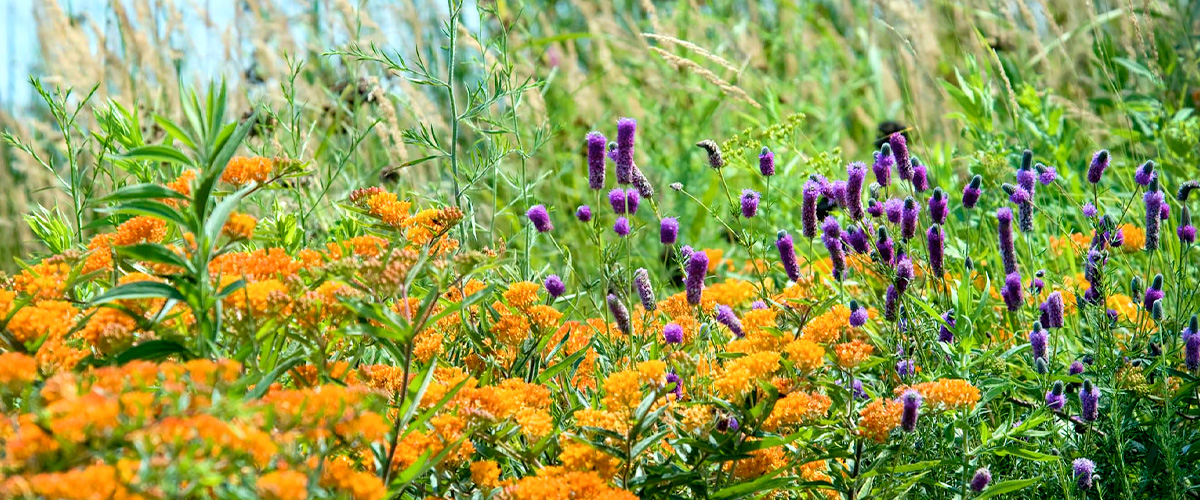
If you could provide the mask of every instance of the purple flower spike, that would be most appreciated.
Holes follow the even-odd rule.
[[[618,236],[623,237],[627,236],[630,232],[631,228],[629,220],[625,217],[619,217],[616,221],[613,227],[614,231]]]
[[[628,213],[632,215],[636,213],[640,202],[640,196],[638,191],[634,189],[627,189],[625,193],[625,205]]]
[[[789,279],[793,281],[799,281],[800,277],[800,270],[797,261],[792,237],[785,231],[780,231],[777,237],[776,246],[779,253],[781,262]]]
[[[929,189],[929,185],[927,167],[918,161],[918,159],[914,157],[912,160],[913,169],[911,181],[914,188],[918,193],[922,193]]]
[[[1083,374],[1085,370],[1084,364],[1080,361],[1076,360],[1070,365],[1068,373],[1073,376]]]
[[[1098,417],[1098,402],[1100,395],[1099,389],[1089,380],[1085,380],[1079,394],[1079,398],[1081,407],[1081,418],[1086,421],[1095,421]]]
[[[760,201],[760,194],[757,192],[746,188],[742,193],[740,200],[741,210],[742,216],[746,218],[753,218],[757,213]]]
[[[910,359],[902,359],[896,363],[896,371],[898,376],[903,380],[908,378],[915,373],[916,367],[915,363]]]
[[[544,286],[548,294],[553,298],[558,298],[565,293],[565,285],[559,276],[555,275],[549,275],[544,282]]]
[[[828,184],[825,192],[825,196],[835,202],[840,207],[847,207],[847,181],[838,180]]]
[[[1029,335],[1029,341],[1034,359],[1047,359],[1047,354],[1048,332],[1041,328],[1040,323],[1035,322],[1033,331]]]
[[[1160,210],[1160,219],[1165,220],[1169,219],[1170,215],[1170,205],[1164,202]]]
[[[627,213],[627,204],[624,190],[620,188],[615,188],[608,193],[608,199],[615,214],[623,214]]]
[[[878,203],[875,199],[871,199],[868,203],[867,209],[866,210],[868,214],[875,218],[882,217],[884,212],[884,207],[883,203]]]
[[[543,233],[551,231],[554,227],[551,221],[547,210],[544,205],[535,205],[528,210],[526,214],[529,219],[537,231]]]
[[[678,344],[683,342],[683,330],[681,326],[675,323],[670,323],[665,326],[663,331],[664,341],[669,344]]]
[[[740,338],[745,336],[741,321],[737,317],[729,306],[723,305],[718,305],[716,318],[718,322],[730,329],[730,331]]]
[[[894,285],[888,285],[886,293],[884,313],[885,319],[892,322],[896,322],[898,318],[898,311],[899,293]]]
[[[1097,208],[1090,202],[1086,202],[1082,207],[1082,212],[1085,217],[1092,218],[1096,217],[1098,213]]]
[[[942,315],[942,319],[946,324],[941,325],[939,333],[939,341],[945,343],[950,343],[954,341],[954,337],[953,333],[949,328],[956,327],[957,322],[952,309]]]
[[[939,226],[935,225],[930,227],[927,233],[927,239],[929,263],[933,274],[936,278],[944,275],[944,235]]]
[[[915,390],[910,389],[901,396],[903,407],[901,418],[901,429],[906,432],[911,432],[915,431],[919,414],[919,409],[923,400],[920,393]]]
[[[1087,172],[1087,179],[1089,183],[1096,184],[1100,182],[1105,171],[1109,165],[1110,157],[1108,150],[1100,150],[1094,154]]]
[[[1052,387],[1052,389],[1046,393],[1045,398],[1046,406],[1053,410],[1061,410],[1065,407],[1066,399],[1064,393],[1064,387],[1061,381],[1056,381]]]
[[[857,302],[852,300],[850,304],[850,311],[849,324],[853,327],[860,327],[866,324],[868,317],[868,313],[866,309],[860,306]]]
[[[1073,476],[1076,478],[1078,487],[1083,490],[1090,490],[1093,486],[1093,478],[1095,465],[1093,461],[1085,458],[1078,458],[1072,462],[1073,470]]]
[[[629,118],[620,118],[618,122],[617,146],[616,159],[616,171],[618,184],[628,184],[633,183],[634,154],[636,127],[636,120]]]
[[[708,269],[709,261],[707,254],[702,251],[692,251],[688,257],[689,261],[686,267],[687,274],[685,280],[686,297],[689,304],[694,305],[700,304],[704,287],[704,280]]]
[[[945,225],[948,213],[948,200],[943,191],[939,188],[935,188],[932,196],[928,201],[928,205],[930,216],[936,224]]]
[[[802,234],[807,238],[812,238],[816,237],[817,229],[817,204],[821,191],[820,185],[816,182],[811,180],[806,182],[803,189],[801,213],[802,225]]]
[[[1192,225],[1192,217],[1189,209],[1186,205],[1181,208],[1181,222],[1177,229],[1177,235],[1181,242],[1190,244],[1195,242],[1197,232],[1196,227]]]
[[[1013,214],[1009,208],[1003,207],[998,210],[997,214],[999,242],[999,247],[1004,269],[1006,275],[1017,272],[1012,224],[1013,220]]]
[[[1008,310],[1015,313],[1021,306],[1024,299],[1023,294],[1021,277],[1019,273],[1014,272],[1007,275],[1004,288],[1001,293]]]
[[[1062,328],[1064,325],[1064,304],[1061,292],[1056,291],[1049,294],[1046,301],[1046,311],[1049,321],[1045,326],[1049,328]]]
[[[667,245],[672,245],[676,243],[678,237],[679,227],[679,223],[677,219],[673,217],[664,217],[660,222],[660,243]]]
[[[1030,192],[1019,186],[1012,186],[1005,183],[1005,191],[1010,193],[1009,201],[1015,204],[1021,204],[1028,203],[1031,198]]]
[[[1200,334],[1192,334],[1185,340],[1184,359],[1188,370],[1195,371],[1200,367]]]
[[[1163,283],[1163,278],[1162,274],[1157,274],[1153,280],[1150,288],[1145,291],[1144,298],[1144,308],[1148,311],[1152,311],[1154,304],[1165,297],[1165,293],[1162,289]]]
[[[874,154],[874,162],[872,168],[877,183],[882,187],[889,187],[891,180],[891,168],[895,165],[895,161],[890,144],[884,143],[879,151]]]
[[[606,170],[606,154],[605,150],[607,139],[601,133],[593,131],[588,134],[586,138],[587,142],[587,155],[589,187],[593,190],[599,190],[603,188],[605,180]]]
[[[888,220],[893,224],[900,224],[903,213],[903,206],[904,204],[903,200],[896,198],[890,198],[885,203],[885,210]]]
[[[892,241],[887,234],[886,228],[882,227],[879,227],[877,232],[876,247],[881,261],[885,263],[891,263],[894,257],[894,246]]]
[[[1037,176],[1033,170],[1027,170],[1023,169],[1017,171],[1016,177],[1018,186],[1026,191],[1031,198],[1035,192]]]
[[[644,268],[640,268],[634,272],[634,288],[645,310],[654,312],[657,308],[657,303],[649,277],[648,271]]]
[[[1138,168],[1135,174],[1134,179],[1136,183],[1142,186],[1148,186],[1155,178],[1157,174],[1155,172],[1155,166],[1153,161],[1148,161]]]
[[[963,189],[962,203],[964,208],[971,209],[975,207],[978,202],[981,195],[981,190],[982,176],[977,174],[973,177],[968,185]]]
[[[888,142],[894,155],[899,176],[903,180],[911,180],[913,175],[911,162],[907,145],[907,139],[902,133],[896,132],[890,136]]]
[[[1153,190],[1146,192],[1143,198],[1146,210],[1145,246],[1145,250],[1150,251],[1158,250],[1160,242],[1160,230],[1161,222],[1160,213],[1165,200],[1163,193],[1157,190]]]
[[[852,220],[860,220],[865,216],[861,199],[862,191],[866,176],[866,165],[860,162],[853,162],[847,166],[847,174],[848,178],[846,186],[845,199],[847,211]]]
[[[615,322],[617,323],[618,328],[623,334],[628,335],[631,333],[631,326],[629,313],[626,307],[616,295],[608,294],[606,298],[607,304]]]
[[[854,253],[862,254],[866,254],[870,251],[867,232],[861,229],[857,226],[851,226],[847,231],[843,233],[843,239]]]
[[[992,476],[989,470],[985,467],[980,467],[975,473],[970,483],[970,488],[977,493],[984,491],[992,480]]]
[[[901,220],[901,237],[906,240],[914,237],[916,233],[918,219],[920,211],[920,206],[912,197],[908,197],[904,201]]]
[[[590,206],[586,205],[580,205],[576,211],[575,215],[578,221],[586,223],[591,221],[593,215]]]
[[[1043,165],[1039,163],[1036,167],[1036,171],[1038,172],[1038,180],[1043,185],[1048,185],[1054,182],[1057,177],[1056,169],[1052,166]]]
[[[761,175],[769,177],[775,175],[775,160],[773,152],[768,147],[764,146],[759,156],[759,166]]]
[[[841,239],[841,233],[840,226],[835,218],[829,216],[825,220],[822,226],[823,233],[822,240],[830,255],[832,266],[833,277],[840,282],[844,278],[845,264],[845,257]]]

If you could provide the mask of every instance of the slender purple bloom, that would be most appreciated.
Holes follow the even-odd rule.
[[[1161,208],[1165,201],[1163,193],[1155,189],[1147,192],[1143,198],[1146,210],[1145,248],[1148,252],[1158,250],[1160,241],[1160,229],[1161,221],[1160,216]]]
[[[1020,205],[1029,202],[1031,198],[1030,192],[1019,186],[1015,186],[1006,183],[1002,187],[1005,192],[1009,194],[1009,202]]]
[[[860,306],[857,302],[852,300],[850,303],[850,311],[849,324],[853,327],[860,327],[866,324],[868,317],[868,313],[866,309]]]
[[[800,270],[797,261],[792,237],[785,231],[780,231],[777,236],[777,240],[775,244],[779,253],[781,262],[789,279],[793,281],[799,281],[800,277]]]
[[[802,234],[807,238],[815,238],[817,231],[817,202],[821,190],[820,185],[816,182],[812,180],[806,182],[803,189],[801,213],[802,225]]]
[[[709,261],[707,254],[702,251],[691,251],[688,263],[686,267],[687,274],[685,280],[686,297],[689,304],[694,305],[700,304],[704,287],[704,279],[708,269]]]
[[[1040,163],[1036,165],[1036,170],[1038,173],[1038,180],[1043,185],[1048,185],[1054,182],[1057,177],[1057,173],[1055,167],[1051,166],[1047,166]]]
[[[867,209],[866,210],[868,214],[875,218],[878,218],[882,216],[884,212],[884,205],[878,202],[874,199],[870,199],[868,203]]]
[[[1200,367],[1200,334],[1194,334],[1187,337],[1186,342],[1185,340],[1184,359],[1188,370],[1195,371]]]
[[[664,217],[660,222],[660,243],[667,245],[671,245],[676,243],[678,237],[679,227],[679,223],[677,219],[673,217]]]
[[[1050,328],[1062,328],[1064,325],[1064,304],[1061,292],[1056,291],[1049,294],[1046,301],[1046,313],[1049,321],[1043,325]]]
[[[1154,304],[1165,297],[1165,293],[1162,289],[1163,283],[1163,278],[1162,274],[1157,274],[1153,280],[1149,289],[1147,289],[1144,295],[1144,306],[1147,311],[1153,310]]]
[[[1162,203],[1160,211],[1160,220],[1168,220],[1170,216],[1170,205],[1166,203]]]
[[[551,231],[554,227],[551,221],[547,210],[544,205],[535,205],[528,210],[526,214],[536,230],[543,233]]]
[[[1096,206],[1090,202],[1086,202],[1082,207],[1082,212],[1085,217],[1092,218],[1096,217],[1098,212]]]
[[[1095,421],[1098,417],[1098,402],[1100,395],[1099,389],[1089,380],[1085,380],[1079,393],[1079,397],[1081,408],[1081,418],[1086,421]]]
[[[902,359],[896,363],[896,372],[900,379],[906,379],[915,373],[916,364],[910,359]]]
[[[625,205],[628,213],[632,215],[636,213],[640,202],[640,196],[638,191],[634,189],[627,189],[625,192]]]
[[[903,407],[901,418],[901,429],[906,432],[911,432],[915,431],[920,408],[922,401],[921,395],[915,390],[910,389],[901,396]]]
[[[751,310],[757,310],[768,309],[767,305],[763,300],[759,300],[751,303]]]
[[[896,265],[896,274],[894,282],[898,292],[902,294],[906,292],[907,288],[910,284],[914,277],[914,269],[912,261],[905,255],[902,254],[898,256],[899,261]]]
[[[741,210],[742,216],[746,218],[753,218],[757,213],[760,201],[760,194],[757,192],[746,188],[742,193],[740,200]]]
[[[914,237],[916,233],[918,217],[919,217],[920,207],[912,197],[908,197],[904,201],[901,223],[901,237],[906,240]]]
[[[764,146],[761,151],[759,157],[759,167],[761,175],[769,177],[775,175],[775,160],[773,152],[768,147]]]
[[[645,310],[654,312],[657,308],[657,303],[655,296],[649,277],[648,271],[644,268],[640,268],[634,272],[634,287],[639,298]]]
[[[592,211],[589,205],[582,205],[577,208],[575,215],[577,219],[581,222],[590,222],[592,218]]]
[[[730,331],[740,338],[745,336],[742,326],[742,323],[729,306],[723,305],[718,305],[716,318],[718,322],[730,329]]]
[[[1034,196],[1037,180],[1037,176],[1033,170],[1025,169],[1019,169],[1016,174],[1017,185],[1029,193],[1030,197]]]
[[[936,277],[941,277],[944,273],[944,235],[939,226],[935,225],[930,227],[927,234],[928,257],[932,273]]]
[[[954,336],[950,328],[956,327],[957,322],[952,309],[942,315],[942,319],[945,323],[940,326],[939,335],[939,341],[945,343],[950,343],[954,341]]]
[[[1067,402],[1064,393],[1064,387],[1061,381],[1055,381],[1055,382],[1051,390],[1047,391],[1045,398],[1046,406],[1053,410],[1062,410]]]
[[[903,213],[904,201],[897,198],[890,198],[885,203],[885,209],[889,222],[896,224],[900,224]]]
[[[1093,461],[1085,458],[1078,458],[1072,462],[1073,470],[1073,474],[1077,481],[1077,486],[1083,490],[1090,490],[1093,486],[1093,478],[1095,465]]]
[[[963,188],[962,203],[965,208],[970,209],[974,208],[978,202],[981,195],[981,190],[982,176],[977,174],[978,175],[973,176],[969,184]]]
[[[1177,235],[1181,242],[1189,244],[1194,243],[1196,239],[1197,228],[1192,223],[1192,217],[1189,209],[1186,205],[1181,208],[1181,222],[1177,229]]]
[[[1147,186],[1155,179],[1157,175],[1155,172],[1155,166],[1153,161],[1147,161],[1140,167],[1136,171],[1134,178],[1136,183],[1142,186]]]
[[[613,188],[608,194],[608,199],[615,214],[624,214],[628,212],[627,202],[624,189],[619,188]]]
[[[890,144],[886,143],[882,145],[880,150],[874,154],[874,162],[872,168],[877,183],[882,187],[889,187],[891,180],[891,170],[895,163],[895,158],[893,155]]]
[[[663,330],[664,341],[669,344],[680,344],[683,340],[683,330],[681,326],[675,323],[668,323]]]
[[[989,469],[985,467],[980,467],[975,473],[970,483],[970,488],[977,493],[984,491],[992,480],[992,476]]]
[[[1069,366],[1068,374],[1073,376],[1083,374],[1085,370],[1084,364],[1080,361],[1076,360]]]
[[[914,188],[917,192],[922,193],[929,189],[928,173],[927,168],[924,164],[920,163],[916,157],[912,157],[912,165],[913,165],[911,182]]]
[[[614,231],[618,236],[623,237],[627,236],[630,232],[631,228],[629,220],[625,217],[619,217],[616,221],[613,227]]]
[[[882,262],[887,263],[891,263],[894,257],[894,245],[887,233],[886,228],[880,226],[877,231],[876,249]]]
[[[869,245],[867,232],[861,229],[857,226],[851,226],[847,231],[843,233],[843,239],[854,253],[863,254],[869,253],[870,250]]]
[[[565,284],[558,275],[549,275],[544,282],[544,286],[548,294],[553,298],[559,298],[565,291]]]
[[[997,214],[999,242],[999,247],[1005,274],[1011,274],[1017,271],[1012,225],[1013,215],[1009,208],[1003,207],[998,210]]]
[[[943,191],[939,188],[935,188],[933,194],[928,201],[928,205],[930,216],[936,224],[945,225],[948,213],[948,200]]]
[[[826,189],[825,196],[836,203],[840,207],[847,207],[847,181],[838,180],[828,184]]]
[[[841,240],[841,231],[840,226],[835,218],[828,216],[823,223],[822,228],[822,240],[830,255],[833,271],[833,277],[840,281],[843,279],[845,268],[845,259],[844,252]]]
[[[1100,150],[1094,154],[1087,172],[1087,179],[1089,183],[1096,184],[1100,182],[1105,171],[1109,165],[1110,157],[1108,150]]]
[[[655,192],[653,187],[649,181],[639,168],[635,164],[633,171],[633,183],[634,187],[641,197],[646,198],[653,198]]]
[[[897,320],[899,293],[894,285],[888,285],[886,293],[884,313],[885,319],[894,322]]]
[[[1029,335],[1029,341],[1034,359],[1047,359],[1048,332],[1042,328],[1040,322],[1035,322],[1033,330]]]
[[[894,155],[899,176],[903,180],[911,180],[913,174],[911,161],[908,150],[906,137],[901,132],[896,132],[890,136],[888,142]]]
[[[714,169],[719,169],[724,166],[724,162],[722,154],[718,145],[715,141],[709,140],[704,140],[697,143],[696,146],[702,149],[706,152],[709,166]]]
[[[852,162],[847,168],[847,174],[848,178],[846,186],[845,200],[848,213],[853,220],[859,220],[863,218],[864,212],[861,198],[863,186],[865,182],[866,174],[866,165],[860,162]]]
[[[587,135],[587,155],[589,187],[593,190],[599,190],[603,188],[605,180],[606,170],[606,155],[605,150],[607,139],[601,133],[593,131]]]
[[[615,322],[616,322],[619,330],[627,336],[632,332],[629,313],[626,307],[615,294],[608,294],[606,298],[607,304]]]
[[[622,118],[618,120],[616,163],[617,182],[621,184],[630,184],[633,180],[634,156],[636,125],[636,120],[629,118]]]
[[[1020,273],[1014,272],[1007,275],[1004,288],[1001,293],[1008,310],[1015,313],[1023,303],[1024,297],[1023,298],[1022,282]]]

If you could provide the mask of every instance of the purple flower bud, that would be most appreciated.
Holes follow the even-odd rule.
[[[906,432],[911,432],[915,431],[920,408],[922,401],[921,395],[916,390],[908,389],[901,397],[903,408],[901,418],[901,429]]]
[[[634,287],[639,298],[643,306],[646,311],[655,311],[657,308],[657,303],[649,277],[648,271],[644,268],[640,268],[634,272]]]
[[[914,237],[916,233],[918,217],[919,217],[920,207],[912,197],[909,197],[904,200],[901,222],[901,237],[906,240]]]
[[[1061,381],[1056,381],[1051,390],[1046,392],[1045,398],[1046,406],[1053,410],[1061,410],[1065,406],[1066,400],[1064,393],[1064,387]]]
[[[903,213],[904,201],[897,198],[891,198],[885,202],[885,209],[889,222],[896,224],[900,223]]]
[[[748,189],[744,189],[742,193],[740,200],[742,217],[751,218],[755,216],[759,207],[760,195],[758,192]]]
[[[716,318],[718,322],[725,326],[739,338],[744,337],[745,334],[743,330],[741,322],[734,313],[731,308],[725,305],[718,305]]]
[[[565,291],[565,284],[558,275],[549,275],[544,282],[544,286],[548,294],[553,298],[559,298]]]
[[[1163,193],[1157,190],[1152,190],[1145,193],[1143,198],[1146,209],[1146,231],[1145,244],[1144,248],[1148,251],[1153,251],[1158,250],[1160,241],[1160,226],[1161,222],[1160,215],[1162,206],[1165,201]]]
[[[620,301],[618,297],[612,294],[608,294],[606,299],[607,304],[615,322],[617,323],[618,328],[623,334],[628,335],[632,332],[629,313],[625,305]]]
[[[843,247],[840,239],[841,234],[840,226],[835,218],[828,216],[823,223],[822,228],[823,233],[822,240],[830,255],[832,265],[833,277],[839,281],[843,280],[845,268],[845,259]]]
[[[1017,185],[1028,193],[1031,198],[1035,194],[1036,182],[1036,173],[1032,170],[1021,169],[1017,171],[1016,175]]]
[[[763,300],[759,300],[752,303],[751,306],[751,310],[759,310],[768,309],[767,305]]]
[[[1014,272],[1007,275],[1004,288],[1001,293],[1008,310],[1015,313],[1023,303],[1024,297],[1023,298],[1022,282],[1020,273]]]
[[[929,263],[934,277],[941,277],[944,273],[944,236],[939,226],[935,225],[930,227],[927,233],[927,242]]]
[[[902,359],[896,363],[896,371],[899,378],[903,380],[906,379],[915,373],[915,363],[909,359]]]
[[[878,152],[874,153],[874,162],[872,168],[877,183],[882,187],[889,187],[891,179],[891,170],[895,162],[895,157],[893,156],[890,144],[884,143]]]
[[[625,192],[625,205],[628,213],[632,215],[636,213],[640,202],[640,194],[634,189],[627,189]]]
[[[1089,380],[1085,380],[1079,393],[1079,397],[1081,408],[1081,418],[1086,421],[1095,421],[1098,417],[1098,402],[1100,395],[1099,389]]]
[[[1189,335],[1185,342],[1184,359],[1188,370],[1195,371],[1200,367],[1200,334]]]
[[[1033,357],[1036,359],[1047,359],[1047,353],[1048,333],[1046,330],[1042,329],[1040,323],[1035,323],[1034,329],[1029,335],[1029,340]]]
[[[880,203],[873,199],[868,202],[867,210],[866,210],[868,214],[875,218],[878,218],[882,216],[884,212],[884,205]]]
[[[912,166],[907,145],[907,139],[902,133],[896,132],[890,136],[888,142],[895,158],[898,174],[902,180],[910,180],[912,177]]]
[[[1177,227],[1177,235],[1181,242],[1189,244],[1194,243],[1196,239],[1197,231],[1196,227],[1192,225],[1186,225]]]
[[[1154,180],[1157,175],[1155,172],[1155,166],[1153,161],[1148,161],[1136,170],[1134,178],[1136,183],[1142,186],[1147,186]]]
[[[970,488],[976,493],[981,492],[986,489],[992,478],[990,471],[985,467],[980,467],[975,473],[970,483]]]
[[[551,231],[554,227],[549,217],[548,211],[544,205],[535,205],[528,210],[526,214],[536,230],[543,233]]]
[[[898,309],[899,293],[894,285],[889,285],[887,289],[886,294],[884,313],[885,319],[894,323],[898,318]]]
[[[866,176],[866,165],[860,162],[853,162],[848,165],[847,170],[847,174],[848,178],[846,186],[845,201],[848,214],[853,220],[859,220],[863,218],[864,212],[861,199],[862,191]]]
[[[675,244],[677,240],[679,229],[679,223],[677,219],[673,217],[664,217],[660,222],[660,241],[662,244],[669,245]]]
[[[942,315],[942,319],[945,323],[940,326],[939,335],[939,341],[945,343],[950,343],[954,341],[954,337],[953,333],[949,328],[956,327],[957,322],[952,309]]]
[[[575,215],[577,219],[581,222],[590,222],[592,218],[592,212],[591,208],[587,205],[582,205],[577,208]]]
[[[1073,474],[1077,481],[1077,486],[1083,490],[1090,490],[1093,486],[1093,478],[1095,465],[1093,461],[1085,458],[1078,458],[1072,462],[1073,470]]]
[[[801,276],[796,256],[792,237],[784,231],[780,231],[775,244],[779,253],[781,262],[789,279],[793,281],[799,281]]]
[[[1004,269],[1006,275],[1014,273],[1017,271],[1012,225],[1013,215],[1009,208],[1003,207],[998,210],[997,214],[999,242],[999,247]]]
[[[620,118],[618,122],[616,165],[617,182],[621,184],[630,184],[633,180],[634,154],[636,127],[636,120],[629,118]]]
[[[770,151],[768,147],[764,146],[759,156],[759,164],[760,172],[762,175],[767,177],[775,175],[775,161],[773,152]]]
[[[1087,172],[1087,178],[1088,182],[1095,184],[1099,183],[1102,178],[1104,172],[1109,165],[1109,152],[1106,150],[1100,150],[1094,154]]]
[[[668,344],[678,344],[683,342],[683,330],[681,326],[675,323],[670,323],[665,326],[663,331],[664,341]]]
[[[615,188],[608,193],[608,199],[615,214],[624,214],[628,212],[625,191],[620,188]]]
[[[1048,185],[1054,182],[1057,177],[1056,169],[1052,166],[1046,166],[1039,163],[1036,167],[1036,171],[1038,172],[1038,180],[1043,185]]]
[[[589,187],[594,190],[599,190],[603,188],[605,180],[606,170],[606,157],[605,150],[607,139],[601,133],[593,131],[588,134],[586,138],[587,142],[587,155]]]
[[[896,266],[896,274],[894,283],[900,295],[904,293],[914,277],[914,268],[911,260],[906,255],[900,254]]]
[[[1182,203],[1187,201],[1191,192],[1197,189],[1200,189],[1200,181],[1194,180],[1188,180],[1181,185],[1176,194],[1176,200]]]
[[[716,142],[709,140],[704,140],[697,143],[696,146],[702,149],[706,152],[709,166],[714,169],[721,169],[724,165],[724,161],[719,147]]]
[[[1073,376],[1083,374],[1085,370],[1084,364],[1076,359],[1069,367],[1069,375]]]
[[[1082,211],[1084,216],[1090,218],[1094,218],[1098,214],[1096,207],[1090,202],[1086,202],[1082,207]]]
[[[625,217],[619,217],[616,221],[613,227],[614,232],[619,236],[623,237],[627,236],[630,232],[631,228],[629,220]]]
[[[975,207],[981,195],[981,187],[982,177],[978,174],[973,177],[968,185],[964,187],[962,199],[962,203],[965,208],[970,209]]]
[[[673,388],[669,391],[675,396],[675,400],[680,400],[683,396],[682,381],[678,374],[672,371],[667,373],[665,380],[669,387]]]
[[[866,324],[868,317],[868,313],[866,309],[860,306],[857,302],[852,300],[850,304],[850,311],[849,324],[853,327],[860,327]]]
[[[1163,277],[1161,273],[1155,276],[1149,289],[1147,289],[1144,295],[1144,308],[1148,311],[1152,310],[1155,303],[1165,297],[1165,293],[1162,289],[1163,283]]]
[[[805,183],[803,190],[801,215],[802,223],[802,234],[807,238],[815,238],[817,231],[817,202],[821,190],[820,185],[816,182],[811,180]]]
[[[633,185],[642,198],[653,198],[655,192],[653,187],[649,181],[639,168],[635,164],[633,171],[634,178],[633,179]]]
[[[1064,304],[1061,292],[1056,291],[1049,294],[1046,301],[1046,311],[1049,321],[1043,325],[1050,328],[1062,328],[1064,325]]]
[[[876,247],[881,261],[887,263],[891,263],[894,257],[894,246],[892,241],[887,234],[886,228],[880,227],[877,232]]]
[[[911,182],[914,188],[918,193],[922,193],[929,189],[929,185],[927,168],[924,164],[920,163],[916,157],[912,157],[913,172]]]
[[[868,236],[866,232],[857,226],[851,226],[845,233],[844,231],[842,238],[854,253],[863,254],[869,253],[870,249],[869,247]]]
[[[1004,190],[1010,194],[1009,201],[1015,204],[1022,204],[1027,203],[1031,200],[1030,192],[1019,186],[1013,186],[1009,184],[1004,184]]]
[[[689,304],[696,305],[700,304],[704,287],[704,280],[708,269],[709,261],[707,254],[702,251],[690,251],[689,261],[686,267],[687,274],[685,280],[686,297]]]
[[[831,183],[827,184],[824,194],[827,198],[831,200],[841,207],[846,207],[847,201],[847,181],[838,180]]]
[[[948,213],[948,200],[943,191],[939,188],[935,188],[932,196],[928,201],[929,213],[935,224],[945,225]]]

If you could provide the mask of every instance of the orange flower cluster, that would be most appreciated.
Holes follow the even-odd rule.
[[[236,157],[231,158],[221,176],[222,181],[236,186],[240,186],[255,182],[263,185],[269,179],[272,172],[275,168],[275,161],[269,158],[259,157]]]
[[[910,387],[899,387],[895,389],[895,394],[899,395],[910,388],[918,391],[923,399],[923,405],[936,411],[943,411],[965,409],[973,409],[980,399],[981,395],[979,389],[962,379],[940,379],[934,381],[915,384]]]
[[[820,393],[807,393],[798,391],[790,393],[777,401],[770,415],[763,426],[765,430],[773,432],[783,429],[789,429],[826,417],[832,403],[831,399]]]
[[[636,496],[628,491],[609,486],[603,478],[593,472],[573,472],[554,467],[548,467],[540,470],[536,476],[525,477],[505,488],[503,495],[506,500],[571,500],[587,498],[613,500],[637,500]]]
[[[879,398],[872,401],[859,411],[859,434],[880,443],[885,442],[891,431],[900,425],[904,405],[894,400],[883,398]]]
[[[834,349],[837,359],[838,364],[844,368],[851,368],[856,366],[867,360],[874,351],[874,346],[861,340],[856,340],[836,345]]]
[[[780,367],[780,353],[768,351],[739,357],[727,363],[721,374],[714,382],[714,389],[722,396],[730,400],[740,399],[758,388],[759,384],[768,380]]]
[[[233,213],[228,218],[223,228],[222,232],[231,239],[240,240],[247,240],[252,238],[257,224],[257,219],[252,215],[241,213]]]

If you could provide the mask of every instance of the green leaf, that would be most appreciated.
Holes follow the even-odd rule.
[[[191,353],[186,347],[174,341],[160,339],[143,342],[124,351],[117,356],[117,363],[122,364],[137,360],[148,360],[155,361],[165,359],[170,356],[176,355],[185,360],[195,359],[196,356]]]
[[[253,184],[246,186],[227,196],[218,203],[204,224],[204,236],[210,245],[216,242],[229,216],[242,198],[254,188]]]
[[[187,199],[184,195],[163,185],[151,183],[142,183],[125,186],[104,197],[89,201],[89,206],[96,206],[114,203],[138,200],[177,199]]]
[[[537,377],[537,383],[543,384],[552,379],[559,374],[568,369],[572,369],[577,366],[580,359],[591,349],[590,344],[570,355],[561,362],[551,366],[540,373]]]
[[[162,116],[155,114],[152,119],[170,136],[192,149],[196,149],[196,145],[193,139],[176,124],[172,121]]]
[[[139,161],[150,161],[158,163],[171,163],[183,165],[192,165],[193,161],[180,151],[172,147],[163,145],[148,145],[134,148],[127,151],[118,157],[125,159]]]
[[[1019,480],[1012,480],[1000,482],[988,487],[982,494],[975,498],[975,500],[982,500],[996,496],[1020,490],[1037,483],[1040,479],[1023,479]]]
[[[254,389],[248,392],[247,397],[250,399],[258,399],[262,397],[270,387],[281,375],[304,361],[302,357],[298,356],[294,356],[280,363],[270,372],[263,376],[260,380],[256,382]]]
[[[1013,456],[1024,459],[1044,462],[1057,461],[1059,457],[1043,453],[1014,446],[997,449],[993,454],[1000,456]]]
[[[138,215],[146,215],[177,224],[182,227],[191,229],[190,224],[178,210],[160,202],[149,200],[137,200],[105,210],[115,213]]]
[[[183,302],[186,298],[177,289],[167,284],[153,281],[138,281],[113,287],[90,301],[89,308],[102,304],[125,299],[161,298]]]
[[[194,274],[194,270],[191,262],[185,259],[177,253],[160,244],[152,243],[142,243],[117,248],[118,253],[134,260],[163,264],[179,267]]]
[[[210,160],[211,164],[207,165],[194,195],[193,202],[195,212],[198,219],[203,220],[207,206],[216,182],[224,171],[229,161],[234,155],[238,147],[248,134],[256,122],[258,114],[256,110],[247,120],[239,124],[223,145],[218,153]]]

